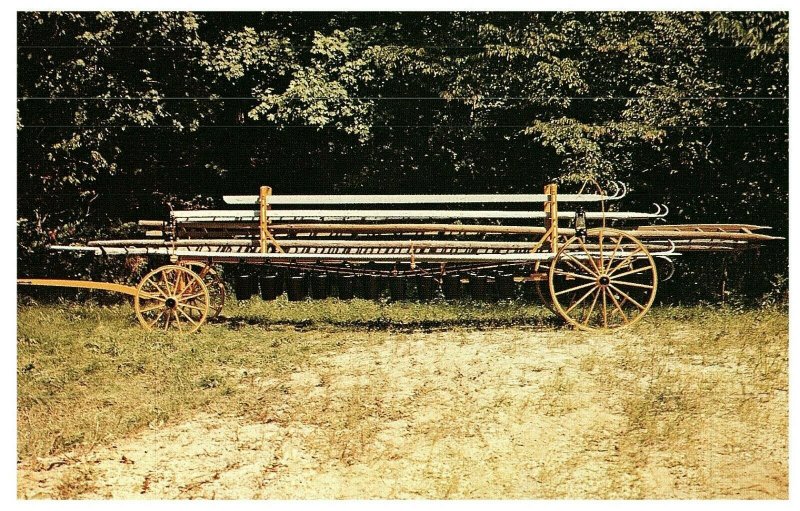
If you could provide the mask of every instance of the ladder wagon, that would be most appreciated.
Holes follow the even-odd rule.
[[[671,268],[671,258],[689,251],[737,251],[779,238],[758,232],[769,227],[746,224],[653,224],[668,215],[668,207],[655,204],[655,213],[609,210],[628,193],[623,183],[612,183],[613,193],[607,193],[598,186],[588,192],[586,183],[577,194],[560,194],[557,183],[551,181],[540,194],[368,195],[279,195],[264,185],[255,196],[224,196],[228,209],[171,211],[168,220],[139,220],[145,236],[139,239],[94,240],[82,245],[52,245],[53,250],[90,252],[102,256],[167,256],[171,263],[148,272],[135,287],[106,282],[25,278],[17,280],[20,285],[40,285],[102,289],[132,295],[137,318],[144,328],[191,333],[222,312],[227,290],[216,268],[221,264],[241,271],[243,267],[260,266],[262,271],[302,273],[335,281],[340,299],[352,298],[354,282],[362,282],[362,297],[378,298],[382,283],[388,283],[394,299],[406,297],[407,282],[415,282],[419,298],[429,298],[441,292],[449,299],[463,297],[465,283],[474,293],[490,282],[507,292],[518,282],[529,282],[553,311],[575,328],[609,330],[634,324],[646,314],[657,295],[659,266]],[[617,221],[643,221],[651,224],[619,229],[607,225]]]

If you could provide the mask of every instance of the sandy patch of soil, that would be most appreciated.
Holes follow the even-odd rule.
[[[389,334],[382,344],[349,350],[321,360],[282,379],[256,378],[251,389],[274,397],[248,418],[199,413],[193,420],[146,431],[87,453],[38,461],[41,470],[21,465],[18,470],[18,495],[22,498],[207,498],[228,499],[359,498],[786,498],[788,490],[786,438],[775,438],[787,413],[786,393],[753,400],[762,423],[742,423],[721,412],[709,409],[700,428],[677,433],[676,451],[664,450],[663,444],[636,444],[631,433],[631,419],[623,403],[624,393],[639,384],[639,377],[620,363],[620,345],[642,343],[627,333],[620,337],[579,335],[571,331],[500,330]],[[714,366],[716,384],[742,379],[736,367]],[[709,369],[703,364],[689,364],[680,369],[700,382]],[[712,385],[699,392],[714,392],[720,387]]]

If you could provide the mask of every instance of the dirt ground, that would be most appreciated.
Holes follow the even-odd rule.
[[[177,424],[156,425],[133,436],[84,452],[43,459],[18,469],[19,498],[55,498],[69,488],[80,498],[168,499],[183,498],[249,499],[355,498],[788,498],[787,437],[788,407],[786,389],[765,390],[751,384],[751,369],[734,359],[655,350],[639,334],[585,335],[567,330],[507,329],[388,333],[384,342],[342,351],[297,369],[287,378],[260,377],[257,368],[249,368],[251,391],[282,395],[244,418],[204,410],[191,420]],[[690,332],[669,334],[675,343]]]

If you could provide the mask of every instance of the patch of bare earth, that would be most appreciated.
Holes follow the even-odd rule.
[[[257,378],[246,381],[253,393],[263,395],[260,406],[241,417],[202,412],[189,422],[151,429],[85,453],[37,460],[36,466],[19,466],[18,493],[21,498],[221,498],[225,499],[340,498],[787,498],[786,392],[750,393],[740,383],[750,379],[749,369],[738,361],[693,363],[684,356],[664,359],[641,347],[649,344],[633,333],[590,336],[568,331],[546,332],[517,329],[402,334],[386,334],[385,342],[346,351],[298,369],[287,378]]]

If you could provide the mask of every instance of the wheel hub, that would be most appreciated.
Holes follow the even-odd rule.
[[[610,278],[606,275],[602,275],[598,277],[598,283],[602,286],[608,286],[610,282]]]
[[[168,297],[165,301],[165,306],[170,309],[175,309],[177,305],[177,300],[173,297]]]

